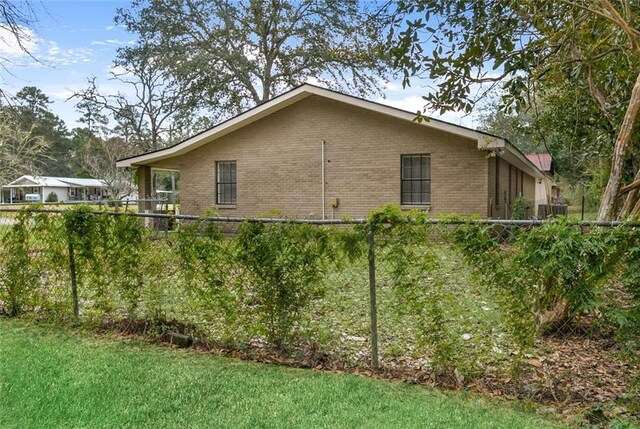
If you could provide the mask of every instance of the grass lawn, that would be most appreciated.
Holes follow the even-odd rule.
[[[555,423],[514,408],[503,402],[485,400],[473,395],[440,392],[416,386],[403,385],[351,376],[287,368],[241,361],[150,345],[139,341],[95,337],[81,333],[66,333],[56,327],[29,324],[23,321],[0,319],[0,428],[93,428],[156,427],[160,428],[265,427],[367,427],[528,428],[557,427]]]

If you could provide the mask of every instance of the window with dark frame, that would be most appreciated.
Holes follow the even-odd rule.
[[[223,205],[232,205],[236,204],[237,194],[237,181],[236,174],[237,166],[236,161],[218,161],[216,164],[216,204]]]
[[[430,155],[426,154],[417,154],[413,155],[401,155],[401,204],[406,205],[423,205],[430,204],[431,200],[430,160]]]
[[[520,175],[520,196],[524,196],[523,187],[524,178],[524,174],[521,170]]]

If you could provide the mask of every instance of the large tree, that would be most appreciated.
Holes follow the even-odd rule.
[[[148,46],[150,55],[169,70],[173,78],[193,94],[198,96],[203,105],[226,116],[266,101],[294,86],[311,79],[330,87],[343,89],[363,95],[377,90],[381,82],[387,75],[387,57],[381,43],[381,28],[378,20],[367,19],[367,2],[323,0],[135,0],[129,9],[119,9],[116,19]]]
[[[46,154],[49,143],[41,136],[34,134],[32,129],[24,129],[18,122],[17,118],[12,115],[0,114],[0,183],[6,183],[11,181],[24,174],[37,174],[42,171],[45,162],[49,160]]]
[[[551,87],[538,88],[536,97],[528,102],[526,110],[509,112],[502,110],[498,96],[475,108],[480,128],[493,134],[505,137],[525,153],[548,152],[553,156],[555,172],[567,187],[565,194],[568,198],[585,196],[589,211],[597,210],[600,197],[606,185],[606,177],[608,173],[608,159],[599,154],[611,152],[616,136],[608,121],[591,100],[580,81],[568,81],[562,84],[558,83]],[[569,202],[578,203],[576,198]]]
[[[46,155],[52,161],[45,164],[40,172],[45,175],[60,176],[73,176],[79,172],[79,167],[76,156],[77,149],[70,138],[65,123],[49,109],[52,102],[38,87],[28,86],[23,88],[11,99],[11,103],[3,108],[4,113],[13,115],[16,120],[16,124],[24,131],[28,131],[34,136],[38,136],[44,139],[48,144]]]
[[[38,87],[28,86],[18,91],[15,96],[8,98],[7,102],[0,105],[0,114],[6,122],[10,123],[31,138],[37,138],[47,143],[43,154],[49,161],[39,167],[37,173],[45,175],[58,176],[73,176],[79,172],[79,167],[76,156],[76,148],[69,136],[66,126],[62,120],[50,110],[51,100]],[[32,171],[26,170],[18,173],[31,175]]]
[[[197,98],[183,86],[177,84],[165,67],[155,59],[147,45],[143,44],[120,49],[115,69],[111,73],[111,81],[127,89],[112,95],[101,93],[95,78],[90,78],[88,87],[71,97],[79,99],[77,106],[84,114],[86,118],[93,117],[93,123],[100,116],[100,123],[105,124],[107,113],[117,124],[116,130],[128,145],[133,145],[140,153],[159,149],[168,142],[169,135],[178,120],[194,112],[197,106]]]
[[[401,2],[395,5],[402,14],[412,13],[421,15],[404,26],[397,23],[394,29],[394,53],[399,67],[404,71],[407,83],[413,76],[421,74],[434,82],[435,91],[424,97],[429,106],[441,110],[453,109],[471,111],[477,102],[498,87],[503,91],[504,108],[519,109],[529,106],[541,87],[546,90],[578,81],[584,88],[584,94],[615,133],[614,142],[603,155],[608,155],[611,164],[610,173],[600,206],[599,219],[611,218],[639,205],[637,194],[630,192],[640,186],[636,170],[630,173],[637,176],[630,186],[622,186],[629,171],[630,154],[640,106],[640,32],[637,28],[640,7],[636,2],[599,0],[483,0],[473,1],[457,0],[431,1],[424,0],[415,2]],[[625,204],[620,203],[628,193]]]
[[[131,176],[129,172],[116,167],[116,161],[122,158],[132,155],[134,151],[129,143],[126,142],[122,137],[116,136],[105,138],[95,135],[87,128],[75,128],[72,132],[74,141],[81,149],[81,164],[84,171],[90,176],[104,180],[110,195],[113,199],[118,199],[132,192]]]

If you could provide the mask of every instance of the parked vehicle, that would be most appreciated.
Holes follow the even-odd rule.
[[[42,200],[41,195],[37,193],[33,193],[35,194],[26,194],[25,197],[25,201],[29,203],[34,203],[41,202]]]

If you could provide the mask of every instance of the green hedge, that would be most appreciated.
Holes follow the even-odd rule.
[[[395,206],[373,211],[366,225],[320,226],[290,222],[267,224],[245,221],[234,234],[224,234],[219,223],[208,221],[184,222],[160,238],[144,226],[141,219],[130,214],[95,214],[87,207],[77,207],[60,214],[45,213],[29,208],[18,213],[0,240],[0,311],[11,316],[27,314],[42,318],[74,320],[69,260],[74,259],[81,321],[100,322],[123,319],[182,324],[224,346],[246,347],[260,340],[275,351],[290,354],[301,347],[357,355],[358,349],[345,347],[345,337],[368,340],[368,294],[367,233],[374,231],[380,310],[379,322],[384,356],[428,355],[433,368],[445,374],[480,374],[496,364],[496,360],[518,361],[546,330],[582,326],[615,333],[621,344],[637,348],[640,322],[640,229],[629,227],[610,228],[582,227],[562,219],[535,227],[495,226],[452,217],[434,225],[425,213],[403,212]]]

